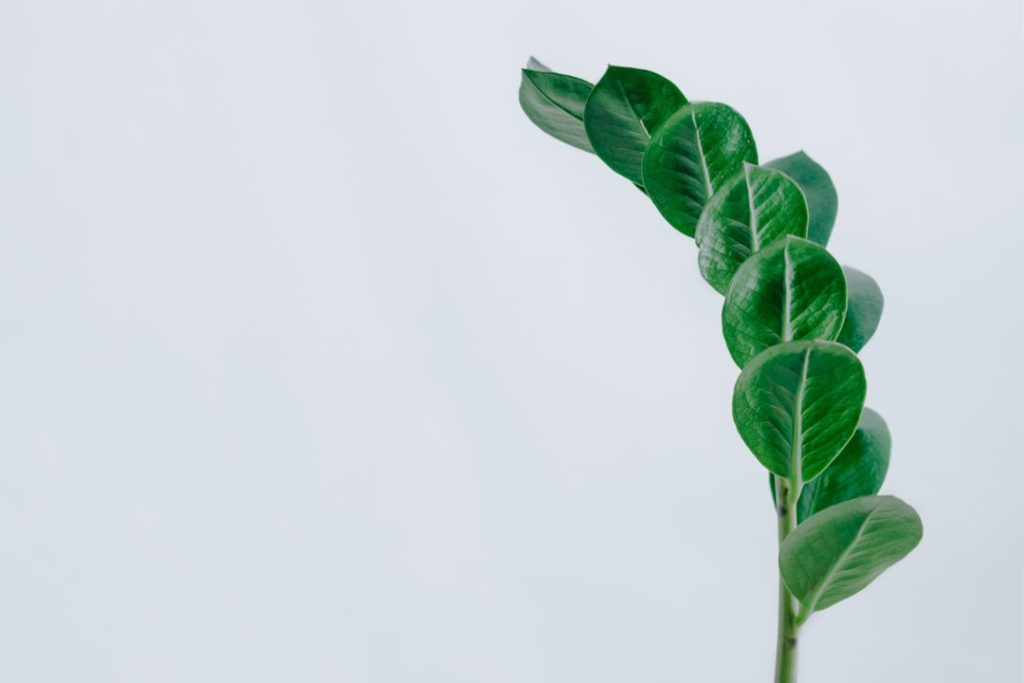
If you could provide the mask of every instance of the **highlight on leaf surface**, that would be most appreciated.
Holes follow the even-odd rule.
[[[845,346],[829,341],[794,341],[776,345],[754,358],[742,371],[735,385],[733,397],[733,418],[740,436],[754,455],[769,471],[794,483],[793,488],[798,490],[801,483],[813,480],[829,466],[851,438],[858,425],[866,393],[866,380],[863,368],[857,356]]]
[[[552,72],[532,57],[528,67],[522,70],[519,98],[520,105],[529,119],[543,131],[564,142],[587,152],[594,151],[586,135],[583,123],[585,105],[593,87],[589,82],[572,76]]]
[[[731,108],[721,103],[688,103],[661,125],[654,134],[643,157],[642,180],[648,194],[665,219],[680,232],[692,237],[704,206],[716,191],[742,170],[744,162],[757,164],[757,151],[753,136],[745,120]]]
[[[831,178],[825,169],[804,152],[800,152],[768,162],[766,166],[777,169],[785,173],[799,184],[808,202],[810,219],[808,235],[809,239],[823,246],[827,245],[836,219],[838,207],[838,196]]]
[[[806,339],[834,340],[842,328],[846,310],[846,285],[842,268],[823,247],[798,237],[785,236],[759,251],[739,267],[726,293],[722,315],[723,332],[728,350],[740,368],[760,352],[779,342]]]
[[[843,270],[846,278],[848,294],[848,304],[846,318],[837,340],[858,352],[864,347],[877,330],[884,307],[884,298],[881,290],[873,278],[858,270],[844,265]]]
[[[724,294],[737,270],[750,256],[786,235],[806,237],[808,228],[808,211],[806,202],[800,188],[782,172],[772,169],[754,166],[746,163],[741,172],[714,194],[704,207],[697,224],[695,239],[700,249],[698,260],[700,270],[706,281],[718,291]]]
[[[670,116],[688,102],[676,86],[667,79],[651,71],[610,65],[604,75],[595,86],[587,102],[584,114],[584,124],[587,136],[596,154],[613,170],[636,184],[643,185],[641,168],[643,156],[653,132]]]
[[[897,498],[889,496],[869,496],[846,501],[814,515],[788,535],[780,546],[779,565],[785,585],[802,604],[801,621],[815,611],[821,611],[859,592],[884,571],[911,552],[921,540],[923,533],[920,517],[913,508]]]

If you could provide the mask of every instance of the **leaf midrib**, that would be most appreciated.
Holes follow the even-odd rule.
[[[625,91],[624,83],[621,80],[616,83],[616,88],[622,100],[625,104],[626,108],[632,115],[639,127],[645,134],[648,141],[652,138],[651,132],[644,123],[643,120],[632,105],[631,100]]]
[[[538,86],[531,76],[530,83],[534,90],[538,93],[548,102],[556,108],[578,121],[583,122],[583,116],[577,116],[571,111],[553,99]]]
[[[784,299],[783,314],[781,334],[781,342],[793,341],[792,316],[792,282],[794,275],[794,271],[789,249],[789,243],[783,244],[784,270]]]
[[[690,115],[694,128],[694,134],[698,149],[698,154],[701,166],[707,198],[710,198],[713,194],[713,190],[710,178],[710,171],[707,165],[699,128],[696,118],[696,107],[692,107]]]
[[[794,408],[794,416],[790,452],[790,480],[793,499],[798,501],[802,486],[802,434],[803,430],[802,423],[803,400],[806,386],[811,349],[807,348],[804,352],[802,360],[801,376],[796,392]]]
[[[870,520],[878,510],[876,508],[869,511],[862,521],[855,536],[835,561],[831,565],[819,583],[818,587],[812,594],[810,601],[804,603],[808,615],[814,611],[821,596],[832,579],[838,573],[837,569],[844,563],[851,553],[854,547],[859,543]]]
[[[760,242],[758,220],[758,216],[755,205],[751,184],[750,167],[744,164],[744,181],[745,179],[749,216],[749,228],[751,236],[751,240],[752,254],[760,250]]]

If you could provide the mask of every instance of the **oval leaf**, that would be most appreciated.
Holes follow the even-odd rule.
[[[801,150],[794,154],[771,161],[765,165],[783,171],[799,184],[805,195],[808,203],[810,218],[808,237],[813,241],[826,246],[835,223],[838,206],[837,192],[827,171]]]
[[[667,120],[654,134],[643,157],[642,168],[643,183],[656,207],[671,225],[684,234],[693,236],[703,207],[714,193],[742,169],[743,162],[757,163],[757,151],[751,131],[743,118],[728,106],[716,103],[697,103],[684,106]]]
[[[780,548],[779,567],[786,585],[803,606],[802,620],[815,611],[820,611],[862,590],[886,569],[907,555],[917,546],[923,535],[921,520],[914,509],[897,498],[889,496],[870,496],[841,503],[813,516],[787,536]]]
[[[866,392],[866,381],[863,367],[854,353],[840,344],[824,341],[797,341],[776,345],[753,359],[739,376],[733,393],[733,418],[741,437],[758,460],[772,473],[790,480],[796,490],[819,475],[833,461],[853,435],[860,417]]]
[[[846,278],[848,293],[848,306],[845,321],[837,340],[858,352],[864,347],[877,330],[884,307],[884,297],[875,280],[866,274],[845,265],[843,269]]]
[[[877,412],[865,407],[854,435],[835,459],[820,476],[805,485],[799,498],[797,510],[800,523],[818,512],[837,504],[859,497],[876,495],[882,487],[888,468],[891,448],[891,436],[885,421]]]
[[[605,74],[595,86],[587,102],[584,114],[584,122],[586,133],[595,152],[612,169],[635,183],[642,185],[641,167],[643,155],[654,131],[670,116],[688,102],[675,85],[663,77],[650,71],[623,67],[609,66]]]
[[[787,234],[806,238],[808,226],[808,211],[806,202],[798,186],[781,171],[745,164],[742,172],[713,195],[704,208],[697,225],[695,237],[700,249],[699,264],[702,275],[718,291],[724,294],[737,270],[752,255]]]
[[[728,350],[740,368],[761,351],[781,342],[805,339],[835,340],[842,328],[846,306],[846,285],[842,269],[825,249],[811,242],[795,237],[787,236],[772,243],[747,260],[736,272],[726,293],[722,316],[723,330]]]
[[[592,84],[579,78],[552,72],[531,57],[530,67],[539,65],[542,69],[530,68],[523,69],[519,94],[520,105],[527,117],[543,131],[564,142],[588,152],[594,151],[587,138],[583,123],[583,118],[586,102],[593,88]]]

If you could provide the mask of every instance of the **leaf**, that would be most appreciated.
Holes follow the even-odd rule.
[[[780,547],[779,566],[786,585],[802,604],[801,621],[815,611],[821,611],[859,592],[885,570],[907,555],[917,546],[923,535],[921,520],[914,509],[897,498],[889,496],[869,496],[846,501],[813,516],[787,536]]]
[[[863,272],[845,265],[843,269],[846,278],[848,291],[848,307],[845,321],[837,340],[858,352],[864,347],[877,330],[884,307],[884,297],[875,280]]]
[[[552,70],[534,57],[530,55],[526,68],[531,70],[538,71],[549,72]]]
[[[828,243],[836,218],[838,207],[838,195],[828,172],[804,152],[800,152],[768,162],[766,166],[778,169],[788,175],[801,186],[808,202],[810,219],[808,235],[809,239],[824,246]]]
[[[541,64],[531,57],[530,67],[540,66],[542,69],[530,68],[523,69],[519,94],[520,105],[529,119],[542,130],[555,138],[588,152],[594,152],[584,130],[583,118],[586,102],[593,88],[592,84],[579,78],[549,71]]]
[[[732,358],[741,367],[761,351],[780,342],[804,339],[834,340],[842,329],[846,306],[846,285],[842,269],[823,247],[798,237],[786,236],[772,243],[747,260],[736,272],[726,293],[722,316],[724,338]]]
[[[685,106],[669,118],[654,134],[643,157],[642,168],[643,184],[656,207],[671,225],[684,234],[693,236],[703,207],[714,193],[742,169],[743,162],[757,163],[756,145],[748,125],[740,115],[728,106],[716,103],[694,103]]]
[[[780,171],[744,164],[743,171],[715,193],[704,207],[696,229],[695,238],[700,248],[698,261],[702,275],[718,291],[724,294],[737,270],[751,255],[788,234],[803,237],[807,236],[808,216],[807,204],[799,187]]]
[[[798,519],[800,523],[814,514],[832,506],[855,498],[877,494],[883,484],[889,464],[891,447],[891,436],[885,421],[877,412],[865,407],[854,435],[835,459],[820,476],[805,484],[797,505]]]
[[[587,102],[584,114],[584,124],[587,136],[596,154],[612,169],[635,183],[642,185],[641,167],[643,155],[653,132],[670,116],[688,102],[675,85],[660,75],[646,70],[614,66],[610,66],[594,88]]]
[[[802,483],[811,481],[829,466],[853,435],[859,420],[866,392],[866,379],[859,359],[847,347],[829,341],[795,341],[776,345],[756,357],[744,368],[735,385],[733,397],[733,418],[741,437],[758,460],[772,473],[791,481],[796,491]]]

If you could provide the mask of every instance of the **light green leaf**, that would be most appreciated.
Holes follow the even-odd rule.
[[[848,291],[848,306],[845,322],[836,340],[859,352],[863,348],[877,330],[884,307],[884,297],[875,280],[866,274],[846,265],[843,269],[846,278]]]
[[[718,291],[724,294],[737,270],[750,256],[786,235],[806,237],[808,222],[807,204],[799,187],[780,171],[744,164],[743,171],[716,192],[704,207],[697,225],[695,239],[700,248],[698,261],[702,275]]]
[[[531,70],[538,71],[549,72],[552,70],[534,57],[530,55],[526,68]]]
[[[877,412],[865,407],[854,435],[835,459],[820,476],[805,484],[797,505],[798,519],[801,523],[814,514],[839,503],[859,497],[877,494],[883,484],[889,464],[891,447],[891,436],[885,421]]]
[[[800,185],[808,202],[810,218],[808,239],[826,246],[835,223],[838,206],[837,192],[827,171],[804,152],[800,152],[768,162],[766,166],[775,168],[787,174]]]
[[[769,471],[792,482],[794,490],[799,490],[801,483],[813,480],[835,459],[854,433],[862,410],[866,391],[866,380],[860,361],[847,347],[829,341],[795,341],[776,345],[756,357],[744,368],[735,385],[733,397],[733,418],[741,437],[755,456]]]
[[[670,116],[688,102],[675,85],[660,75],[646,70],[614,66],[609,66],[605,74],[596,85],[587,102],[584,114],[584,122],[586,133],[596,154],[615,171],[637,184],[642,184],[641,168],[643,155],[653,132]]]
[[[692,103],[681,108],[656,130],[643,157],[642,170],[643,184],[656,207],[671,225],[684,234],[693,236],[703,207],[714,193],[742,169],[743,162],[757,163],[757,151],[751,131],[743,118],[728,106],[716,103]]]
[[[594,151],[587,138],[583,123],[583,118],[586,102],[593,88],[592,84],[575,77],[552,72],[531,57],[530,67],[539,66],[543,69],[523,68],[519,96],[520,105],[527,117],[543,131],[564,142],[588,152]]]
[[[897,498],[889,496],[869,496],[846,501],[814,515],[788,535],[780,547],[779,566],[786,586],[802,604],[801,621],[815,611],[821,611],[859,592],[885,570],[907,555],[917,546],[923,535],[921,520],[914,509]]]
[[[729,352],[740,368],[758,353],[779,342],[804,339],[834,340],[842,328],[846,306],[846,285],[841,267],[823,247],[798,237],[784,236],[749,258],[737,271],[726,293],[722,316],[723,331]]]

